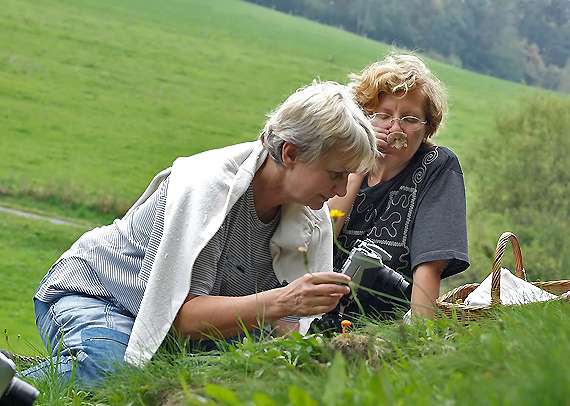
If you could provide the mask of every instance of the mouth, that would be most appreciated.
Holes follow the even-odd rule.
[[[394,147],[395,149],[399,150],[408,146],[407,140],[407,136],[405,133],[401,132],[392,132],[394,133],[389,133],[387,138],[388,146],[389,147]]]
[[[320,197],[323,203],[327,202],[329,200],[333,197],[335,196],[327,197],[324,195],[320,195]]]

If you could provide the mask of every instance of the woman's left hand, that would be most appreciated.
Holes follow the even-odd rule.
[[[350,293],[350,288],[346,285],[351,280],[349,276],[340,273],[332,272],[319,272],[321,273],[306,274],[292,282],[282,289],[281,293],[277,298],[277,302],[280,307],[287,309],[289,314],[294,314],[298,316],[310,316],[325,313],[334,309],[337,305],[340,299],[346,294]]]

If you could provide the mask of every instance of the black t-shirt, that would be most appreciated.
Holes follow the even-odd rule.
[[[438,260],[446,260],[442,278],[464,271],[469,265],[466,217],[465,190],[462,171],[456,155],[446,147],[436,146],[423,151],[419,150],[404,170],[392,179],[370,187],[367,178],[364,179],[351,210],[337,240],[349,252],[359,240],[369,239],[387,251],[393,257],[385,264],[402,275],[411,282],[413,270],[421,263]],[[335,247],[334,262],[335,269],[339,270],[349,255]]]

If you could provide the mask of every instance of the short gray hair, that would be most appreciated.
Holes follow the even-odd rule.
[[[319,82],[315,81],[310,85],[299,89],[294,93],[279,107],[269,115],[263,131],[259,137],[271,156],[278,164],[282,165],[282,150],[284,143],[288,142],[300,149],[299,159],[304,162],[313,162],[323,157],[333,145],[338,143],[344,152],[350,165],[350,169],[357,172],[362,172],[368,170],[372,167],[377,152],[375,133],[368,119],[356,102],[354,96],[346,86],[333,82]]]

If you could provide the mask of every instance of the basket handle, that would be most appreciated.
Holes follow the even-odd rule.
[[[506,246],[510,240],[512,246],[514,257],[516,276],[526,281],[526,275],[522,261],[522,255],[519,243],[515,235],[510,232],[505,232],[500,237],[498,241],[493,263],[492,272],[491,300],[491,304],[501,303],[500,296],[500,284],[501,266]]]

